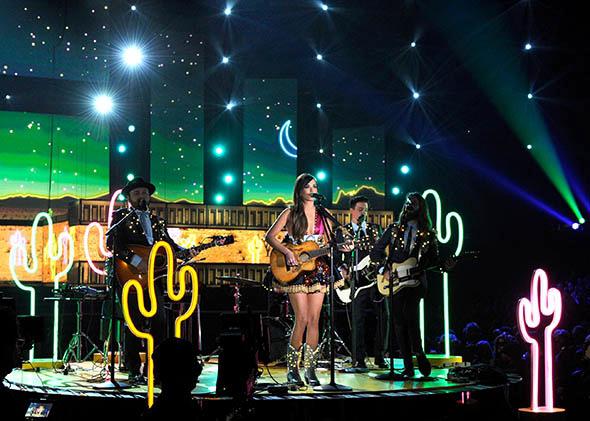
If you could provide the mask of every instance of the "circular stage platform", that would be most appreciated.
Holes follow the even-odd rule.
[[[250,413],[255,414],[256,419],[276,418],[280,412],[280,420],[324,419],[357,420],[368,415],[377,417],[409,411],[423,418],[437,419],[450,414],[472,413],[475,407],[483,411],[486,406],[499,409],[510,385],[488,386],[475,383],[455,383],[447,380],[448,369],[434,368],[429,378],[418,377],[407,381],[379,381],[374,376],[386,370],[370,370],[365,373],[336,373],[336,383],[348,386],[353,390],[345,392],[319,392],[306,387],[279,395],[267,392],[265,386],[285,383],[287,370],[283,367],[261,367],[261,374],[257,381],[257,390],[247,404]],[[145,410],[147,387],[141,386],[115,391],[101,390],[94,388],[104,380],[105,369],[103,365],[90,362],[71,364],[71,370],[65,375],[62,369],[44,368],[35,371],[15,370],[6,377],[5,385],[23,408],[23,413],[31,402],[44,401],[52,404],[52,419],[124,419],[127,414],[138,414]],[[198,400],[201,408],[215,419],[222,419],[241,405],[229,398],[216,396],[217,363],[207,363],[193,392],[193,399]],[[318,369],[318,376],[322,384],[329,383],[330,378],[328,369]],[[126,381],[126,373],[118,373],[117,380]],[[396,360],[396,368],[402,363]],[[156,388],[156,397],[160,391]]]

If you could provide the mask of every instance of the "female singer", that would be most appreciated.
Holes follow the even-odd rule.
[[[298,365],[303,348],[305,370],[304,375],[306,382],[311,386],[316,386],[320,384],[315,372],[319,356],[318,342],[319,338],[319,320],[325,293],[329,287],[330,266],[325,259],[317,258],[315,270],[301,273],[298,277],[287,285],[281,284],[274,280],[272,285],[277,292],[288,293],[295,315],[295,322],[288,347],[287,358],[288,371],[287,376],[288,382],[303,386],[303,382],[299,374]],[[323,247],[328,241],[326,234],[328,227],[324,226],[323,220],[315,207],[313,195],[318,189],[316,180],[311,174],[303,173],[296,178],[293,195],[293,205],[283,211],[265,235],[265,239],[270,246],[284,254],[288,265],[294,266],[298,264],[296,256],[284,243],[296,244],[305,241],[314,241]],[[287,233],[283,244],[277,239],[277,235],[286,227]],[[352,246],[346,245],[340,249],[346,252],[352,251]],[[336,288],[342,285],[343,281],[339,281],[334,284]],[[303,336],[306,331],[306,343],[303,347]]]

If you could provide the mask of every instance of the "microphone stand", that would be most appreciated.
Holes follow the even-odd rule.
[[[335,278],[334,271],[334,257],[337,247],[336,238],[333,231],[328,223],[328,219],[333,223],[335,228],[342,226],[321,204],[319,200],[315,200],[315,204],[316,210],[320,215],[324,228],[328,235],[328,240],[331,248],[330,259],[329,292],[329,304],[330,360],[330,383],[313,387],[314,391],[349,391],[353,389],[345,385],[337,384],[335,380],[335,346],[334,323],[334,282]]]
[[[349,274],[351,281],[350,292],[352,311],[351,309],[352,323],[351,333],[352,339],[352,360],[353,366],[342,370],[345,373],[366,373],[370,370],[367,368],[356,367],[353,365],[358,364],[357,346],[359,339],[364,341],[364,338],[358,338],[358,334],[356,326],[355,327],[356,315],[359,310],[356,306],[355,302],[356,294],[356,289],[359,283],[359,271],[354,271],[354,277],[350,271],[355,268],[358,268],[359,260],[358,254],[359,250],[355,245],[353,252],[352,250],[354,266],[350,269]],[[357,220],[358,229],[354,237],[355,241],[359,240],[364,218]]]
[[[115,273],[111,278],[111,314],[109,332],[109,352],[107,352],[107,357],[110,351],[109,374],[110,379],[104,382],[93,387],[96,389],[119,389],[128,388],[131,386],[127,383],[115,381],[115,341],[114,334],[115,312],[116,301],[115,284]],[[113,243],[113,248],[111,251],[113,255],[113,262],[115,258],[115,253],[117,229],[128,217],[135,212],[132,210],[115,224],[109,228],[105,234],[105,238],[111,234],[115,236]],[[121,359],[121,352],[119,356]]]

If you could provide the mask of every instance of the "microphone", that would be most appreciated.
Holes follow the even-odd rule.
[[[148,209],[148,205],[146,200],[145,199],[141,199],[138,204],[138,209],[142,211],[146,211]]]
[[[366,217],[366,214],[362,213],[361,216],[360,214],[357,220],[359,224],[360,224],[365,221]]]
[[[322,195],[318,193],[312,193],[311,196],[315,199],[320,201],[323,200],[327,199]]]

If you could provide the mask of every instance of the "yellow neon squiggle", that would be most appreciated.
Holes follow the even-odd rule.
[[[352,196],[357,195],[360,191],[364,189],[367,190],[371,190],[374,194],[382,196],[385,196],[385,193],[380,191],[374,187],[372,186],[362,185],[356,189],[348,191],[345,191],[342,189],[339,190],[337,196],[335,200],[333,200],[333,203],[337,203],[341,200],[342,196]]]
[[[52,200],[55,200],[67,198],[79,199],[88,200],[93,200],[101,198],[108,194],[108,190],[107,192],[97,194],[93,196],[85,197],[77,196],[75,195],[65,194],[54,196],[52,194]],[[0,196],[0,200],[15,198],[24,198],[47,199],[48,197],[47,195],[27,194],[8,194]]]
[[[291,204],[292,200],[291,199],[287,199],[281,196],[279,196],[274,199],[266,200],[258,199],[254,199],[244,202],[243,201],[244,205],[257,204],[261,204],[266,206],[270,206],[274,205],[278,202],[282,202],[286,204]]]

